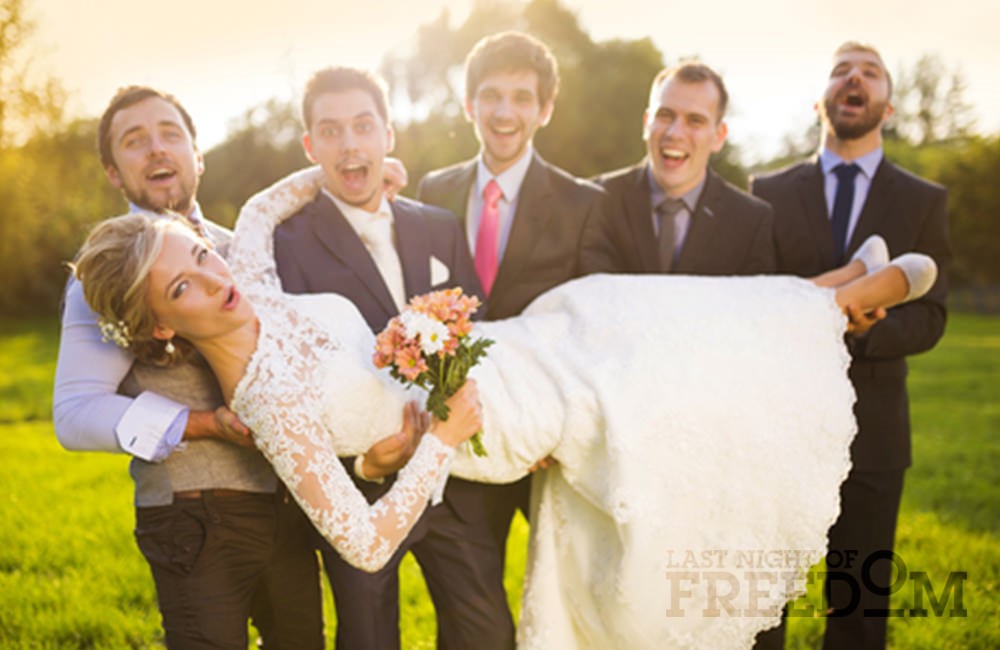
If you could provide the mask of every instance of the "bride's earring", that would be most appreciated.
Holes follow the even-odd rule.
[[[171,356],[175,353],[176,349],[172,341],[173,340],[167,340],[165,344],[165,348],[164,349],[167,355]]]

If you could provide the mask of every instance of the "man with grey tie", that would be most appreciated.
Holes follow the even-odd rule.
[[[708,168],[711,155],[721,150],[728,132],[724,117],[729,98],[722,78],[703,63],[689,62],[661,71],[653,81],[643,123],[643,137],[647,146],[647,157],[635,165],[599,176],[596,181],[608,191],[609,217],[596,223],[602,227],[588,230],[582,260],[584,272],[701,274],[706,275],[745,275],[774,272],[776,263],[773,236],[773,214],[769,205],[732,186]]]

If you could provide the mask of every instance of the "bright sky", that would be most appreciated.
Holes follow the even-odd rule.
[[[332,63],[376,67],[389,49],[404,54],[411,49],[417,26],[436,18],[447,3],[454,26],[466,17],[472,0],[280,0],[177,0],[155,3],[138,0],[28,0],[28,8],[39,25],[33,44],[38,51],[36,66],[60,78],[71,92],[70,111],[77,115],[98,116],[117,88],[132,83],[149,84],[177,95],[195,118],[203,150],[224,139],[229,120],[269,97],[294,98],[312,71]],[[767,158],[778,151],[784,134],[801,134],[813,121],[812,103],[822,90],[832,50],[845,39],[865,40],[878,46],[893,72],[927,52],[940,55],[949,69],[959,68],[968,81],[967,99],[973,104],[980,132],[1000,133],[999,47],[995,43],[1000,7],[996,0],[776,0],[654,3],[648,0],[562,0],[562,4],[576,12],[584,29],[596,40],[650,37],[670,62],[695,53],[724,75],[731,94],[730,140],[741,146],[748,160]],[[557,104],[555,119],[571,106]]]

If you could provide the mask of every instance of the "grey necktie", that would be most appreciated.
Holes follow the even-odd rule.
[[[682,199],[668,197],[656,206],[656,213],[659,219],[659,254],[661,271],[665,273],[670,272],[673,265],[676,249],[676,236],[677,230],[675,220],[676,215],[686,207]]]

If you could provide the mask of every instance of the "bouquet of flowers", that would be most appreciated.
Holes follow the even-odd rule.
[[[392,376],[404,384],[419,386],[429,391],[426,407],[438,420],[446,421],[450,410],[444,402],[462,387],[470,370],[486,353],[486,349],[495,342],[484,338],[471,340],[469,335],[472,328],[471,316],[481,304],[477,297],[464,295],[459,287],[414,297],[398,316],[394,317],[376,339],[376,348],[373,358],[375,366],[379,368],[388,367]],[[469,441],[476,456],[486,456],[486,451],[481,442],[481,432],[477,432]]]

